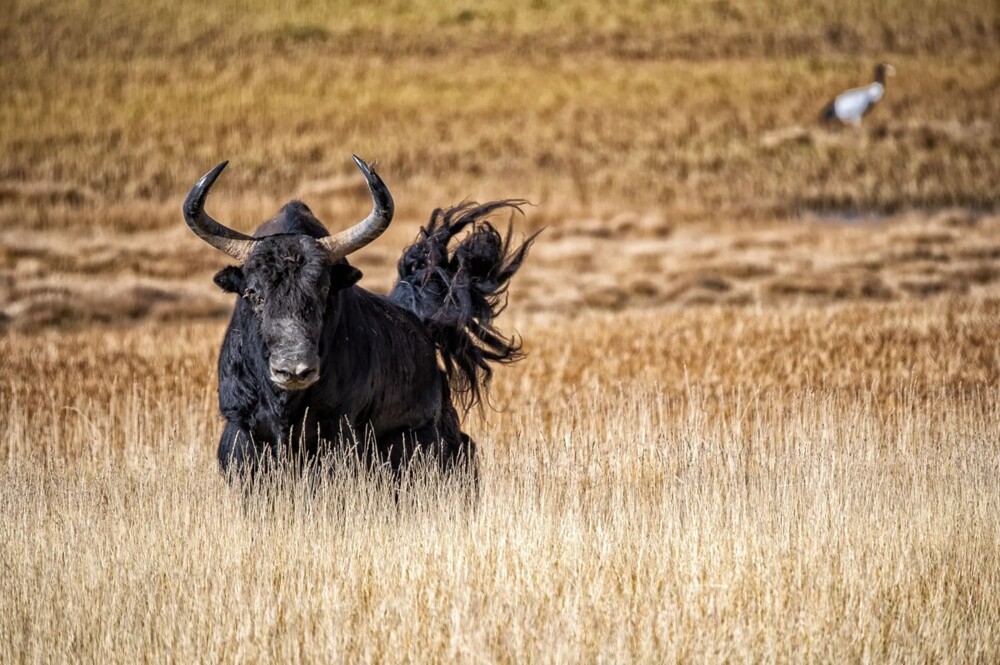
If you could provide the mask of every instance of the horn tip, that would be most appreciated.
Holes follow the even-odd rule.
[[[216,180],[223,170],[227,167],[229,160],[225,160],[212,169],[200,178],[195,187],[199,189],[203,187],[207,184],[209,187]]]
[[[352,154],[352,158],[358,167],[366,176],[370,174],[372,170],[368,163],[367,163],[358,156],[356,154]]]

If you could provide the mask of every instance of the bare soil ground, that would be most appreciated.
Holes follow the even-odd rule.
[[[662,213],[621,213],[608,217],[565,218],[546,228],[519,279],[512,303],[515,311],[545,311],[574,316],[590,310],[717,305],[754,306],[806,302],[814,304],[855,301],[887,302],[938,297],[1000,296],[1000,216],[955,209],[931,214],[914,213],[894,216],[809,216],[793,220],[747,223],[673,223]],[[143,321],[180,321],[224,317],[231,310],[231,299],[211,284],[211,276],[225,264],[224,258],[205,246],[179,221],[173,228],[143,232],[107,232],[0,230],[0,329],[17,330]],[[388,235],[352,259],[366,275],[362,286],[386,293],[396,277],[396,263],[404,245],[415,236],[419,221],[402,219]],[[540,227],[535,208],[526,207],[527,217],[510,219],[517,233],[526,234]]]

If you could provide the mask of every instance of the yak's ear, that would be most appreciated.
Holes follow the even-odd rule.
[[[330,284],[333,291],[349,288],[359,281],[363,275],[361,271],[345,262],[339,262],[331,265],[331,279]]]
[[[228,266],[221,270],[214,276],[213,280],[223,291],[243,296],[245,282],[243,273],[240,267],[233,266]]]

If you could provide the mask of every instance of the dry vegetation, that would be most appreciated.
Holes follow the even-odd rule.
[[[752,0],[599,3],[594,1],[312,3],[16,2],[0,14],[0,644],[0,661],[525,661],[1000,660],[1000,123],[1000,11],[994,2],[907,1],[828,3]],[[246,231],[298,196],[334,228],[363,216],[367,197],[348,156],[376,157],[399,205],[393,229],[356,258],[370,289],[388,288],[400,250],[435,205],[524,195],[535,203],[517,229],[547,228],[513,288],[506,326],[523,334],[529,358],[497,374],[492,411],[470,417],[468,428],[480,442],[483,482],[474,508],[456,482],[416,469],[397,497],[381,479],[344,470],[317,488],[291,477],[244,500],[217,475],[214,362],[230,302],[209,280],[224,261],[182,226],[178,205],[194,179],[224,157],[234,160],[208,205],[214,215]],[[812,121],[832,92],[866,81],[875,60],[898,67],[886,98],[860,131],[823,130]]]
[[[560,316],[532,315],[515,321],[529,343],[530,360],[499,376],[494,397],[506,410],[470,424],[481,442],[483,481],[478,506],[470,510],[453,484],[417,472],[397,503],[377,480],[343,473],[313,492],[298,484],[257,495],[245,505],[215,472],[211,447],[219,425],[214,413],[211,367],[220,324],[3,338],[1,350],[8,365],[2,438],[7,463],[0,472],[0,626],[0,660],[365,660],[854,660],[995,660],[1000,654],[1000,531],[998,350],[995,341],[1000,302],[954,304],[939,300],[931,304],[774,308],[762,311],[705,308],[675,313],[586,314],[569,323]]]
[[[0,107],[0,221],[24,228],[163,228],[177,224],[177,201],[197,176],[225,157],[235,160],[226,181],[241,197],[227,211],[247,225],[260,221],[280,198],[352,173],[350,151],[379,158],[408,219],[425,216],[430,206],[459,200],[522,196],[542,204],[548,220],[579,210],[656,209],[697,217],[781,215],[814,209],[901,209],[931,206],[993,207],[1000,179],[1000,52],[1000,15],[994,2],[889,1],[827,5],[796,0],[687,0],[671,3],[489,2],[458,9],[450,3],[215,3],[210,7],[161,0],[51,3],[19,0],[0,20],[0,85],[7,101]],[[812,122],[834,92],[868,81],[875,60],[891,58],[900,73],[864,133],[829,133]],[[336,196],[313,196],[333,214],[346,204]]]
[[[1000,189],[1000,13],[994,3],[890,2],[830,6],[758,0],[666,3],[490,2],[459,9],[448,3],[292,3],[182,4],[155,2],[18,2],[0,20],[0,252],[0,328],[27,329],[125,320],[217,317],[228,304],[205,286],[217,259],[180,225],[179,202],[196,177],[225,157],[233,160],[210,204],[216,216],[249,231],[292,196],[302,197],[334,228],[363,216],[366,198],[348,154],[378,157],[400,207],[393,233],[359,259],[375,288],[386,288],[398,251],[433,207],[462,200],[525,197],[538,204],[527,218],[531,228],[550,227],[528,298],[538,307],[569,311],[581,304],[615,308],[680,303],[765,303],[803,296],[816,301],[854,296],[894,299],[936,292],[961,292],[995,282],[997,193]],[[787,227],[817,217],[833,221],[875,215],[878,225],[907,224],[914,239],[944,211],[975,229],[937,229],[974,249],[941,250],[936,240],[898,249],[880,230],[862,265],[807,265],[832,244],[852,253],[869,233]],[[814,124],[818,111],[835,91],[869,80],[874,61],[891,59],[900,73],[862,131],[831,131]],[[553,297],[549,265],[558,273],[572,267],[585,277]],[[789,251],[752,249],[767,224]],[[950,264],[916,258],[927,250],[954,258]],[[726,250],[734,227],[743,234],[735,255]],[[805,277],[805,285],[785,284],[784,272]],[[698,245],[713,244],[708,262]]]

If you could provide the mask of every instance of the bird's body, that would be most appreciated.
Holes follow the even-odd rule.
[[[849,124],[859,127],[863,118],[885,94],[885,75],[894,75],[895,71],[890,65],[880,64],[875,69],[875,81],[868,85],[855,88],[846,91],[835,97],[824,109],[821,114],[820,119],[827,122],[838,121],[844,124]]]

